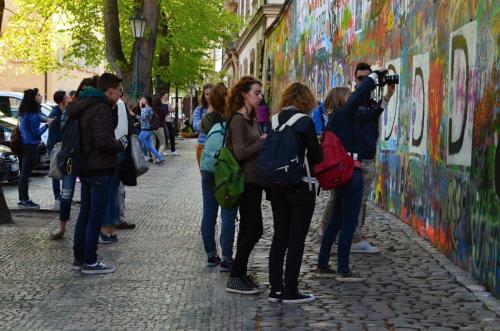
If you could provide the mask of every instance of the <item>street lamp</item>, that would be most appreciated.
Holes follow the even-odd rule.
[[[146,25],[146,20],[142,14],[140,9],[136,8],[135,15],[129,19],[131,25],[133,37],[136,39],[135,52],[135,82],[133,99],[136,100],[139,96],[139,84],[140,86],[139,77],[139,71],[140,65],[139,67],[140,57],[140,49],[139,40],[143,37]]]

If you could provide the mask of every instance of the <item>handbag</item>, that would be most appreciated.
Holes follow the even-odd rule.
[[[50,165],[49,169],[48,176],[54,179],[61,180],[62,178],[62,174],[60,170],[57,165],[57,163],[58,155],[61,149],[62,143],[58,142],[53,148],[50,154]]]
[[[137,178],[138,177],[145,173],[149,170],[149,167],[147,166],[139,139],[136,134],[134,134],[130,136],[130,141],[132,158],[134,165],[134,166]]]

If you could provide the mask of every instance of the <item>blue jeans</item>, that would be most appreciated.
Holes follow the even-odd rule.
[[[81,200],[80,213],[75,227],[74,242],[73,250],[75,259],[89,264],[93,264],[97,262],[97,245],[101,227],[105,217],[107,206],[111,176],[97,176],[95,177],[80,177],[81,183]]]
[[[68,221],[70,217],[72,198],[73,198],[76,180],[76,176],[63,176],[62,180],[62,190],[60,208],[59,214],[60,216],[60,221]]]
[[[151,142],[151,139],[152,131],[142,130],[139,136],[144,154],[146,157],[147,155],[148,150],[150,152],[155,156],[157,160],[162,160],[164,159],[162,155],[154,148]]]
[[[351,181],[344,186],[335,190],[333,210],[332,216],[326,228],[324,233],[318,258],[318,266],[322,268],[326,268],[329,262],[331,249],[337,235],[340,231],[338,243],[338,266],[337,271],[340,273],[347,273],[350,271],[349,264],[349,258],[352,241],[357,224],[361,204],[363,187],[363,180],[361,170],[355,167]]]
[[[111,176],[110,183],[110,192],[109,192],[107,208],[105,219],[102,226],[109,226],[118,225],[120,222],[120,208],[119,191],[120,181],[118,171],[115,176]],[[125,152],[121,152],[117,154],[118,164],[124,161],[125,157]]]
[[[201,228],[201,232],[204,244],[205,251],[209,257],[216,256],[217,252],[215,239],[215,228],[219,206],[213,194],[214,188],[214,173],[203,171],[201,171],[202,181],[203,207],[203,214]],[[235,231],[235,221],[237,214],[238,208],[230,208],[232,209],[221,208],[221,217],[222,221],[221,226],[221,231],[220,244],[222,252],[222,258],[226,261],[232,261],[233,247]]]

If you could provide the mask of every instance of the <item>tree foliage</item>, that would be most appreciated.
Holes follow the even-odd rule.
[[[39,73],[50,71],[66,70],[78,67],[83,63],[78,59],[84,59],[86,65],[94,66],[105,62],[119,74],[130,75],[135,61],[134,54],[135,41],[132,36],[129,20],[138,4],[144,7],[148,0],[141,1],[123,0],[87,0],[83,1],[53,0],[15,0],[18,8],[15,15],[11,17],[1,41],[4,46],[1,51],[4,58],[23,63],[28,70]],[[152,74],[177,87],[183,87],[194,81],[199,81],[204,74],[213,69],[207,66],[207,58],[212,48],[221,47],[227,41],[234,37],[240,26],[239,18],[225,10],[223,0],[149,0],[156,3],[160,11],[159,27],[149,26],[146,34],[158,28],[159,32],[152,45],[148,45],[148,49],[141,48],[141,57],[148,56],[142,53],[153,52]],[[109,3],[118,5],[119,47],[124,57],[117,56],[110,50],[109,24],[105,30],[105,19]]]

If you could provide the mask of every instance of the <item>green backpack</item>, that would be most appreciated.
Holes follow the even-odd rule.
[[[245,175],[231,151],[226,146],[226,138],[232,116],[227,125],[227,129],[224,136],[224,145],[215,156],[216,159],[214,172],[215,178],[214,196],[219,205],[224,208],[233,208],[238,206],[239,198],[244,191]]]

